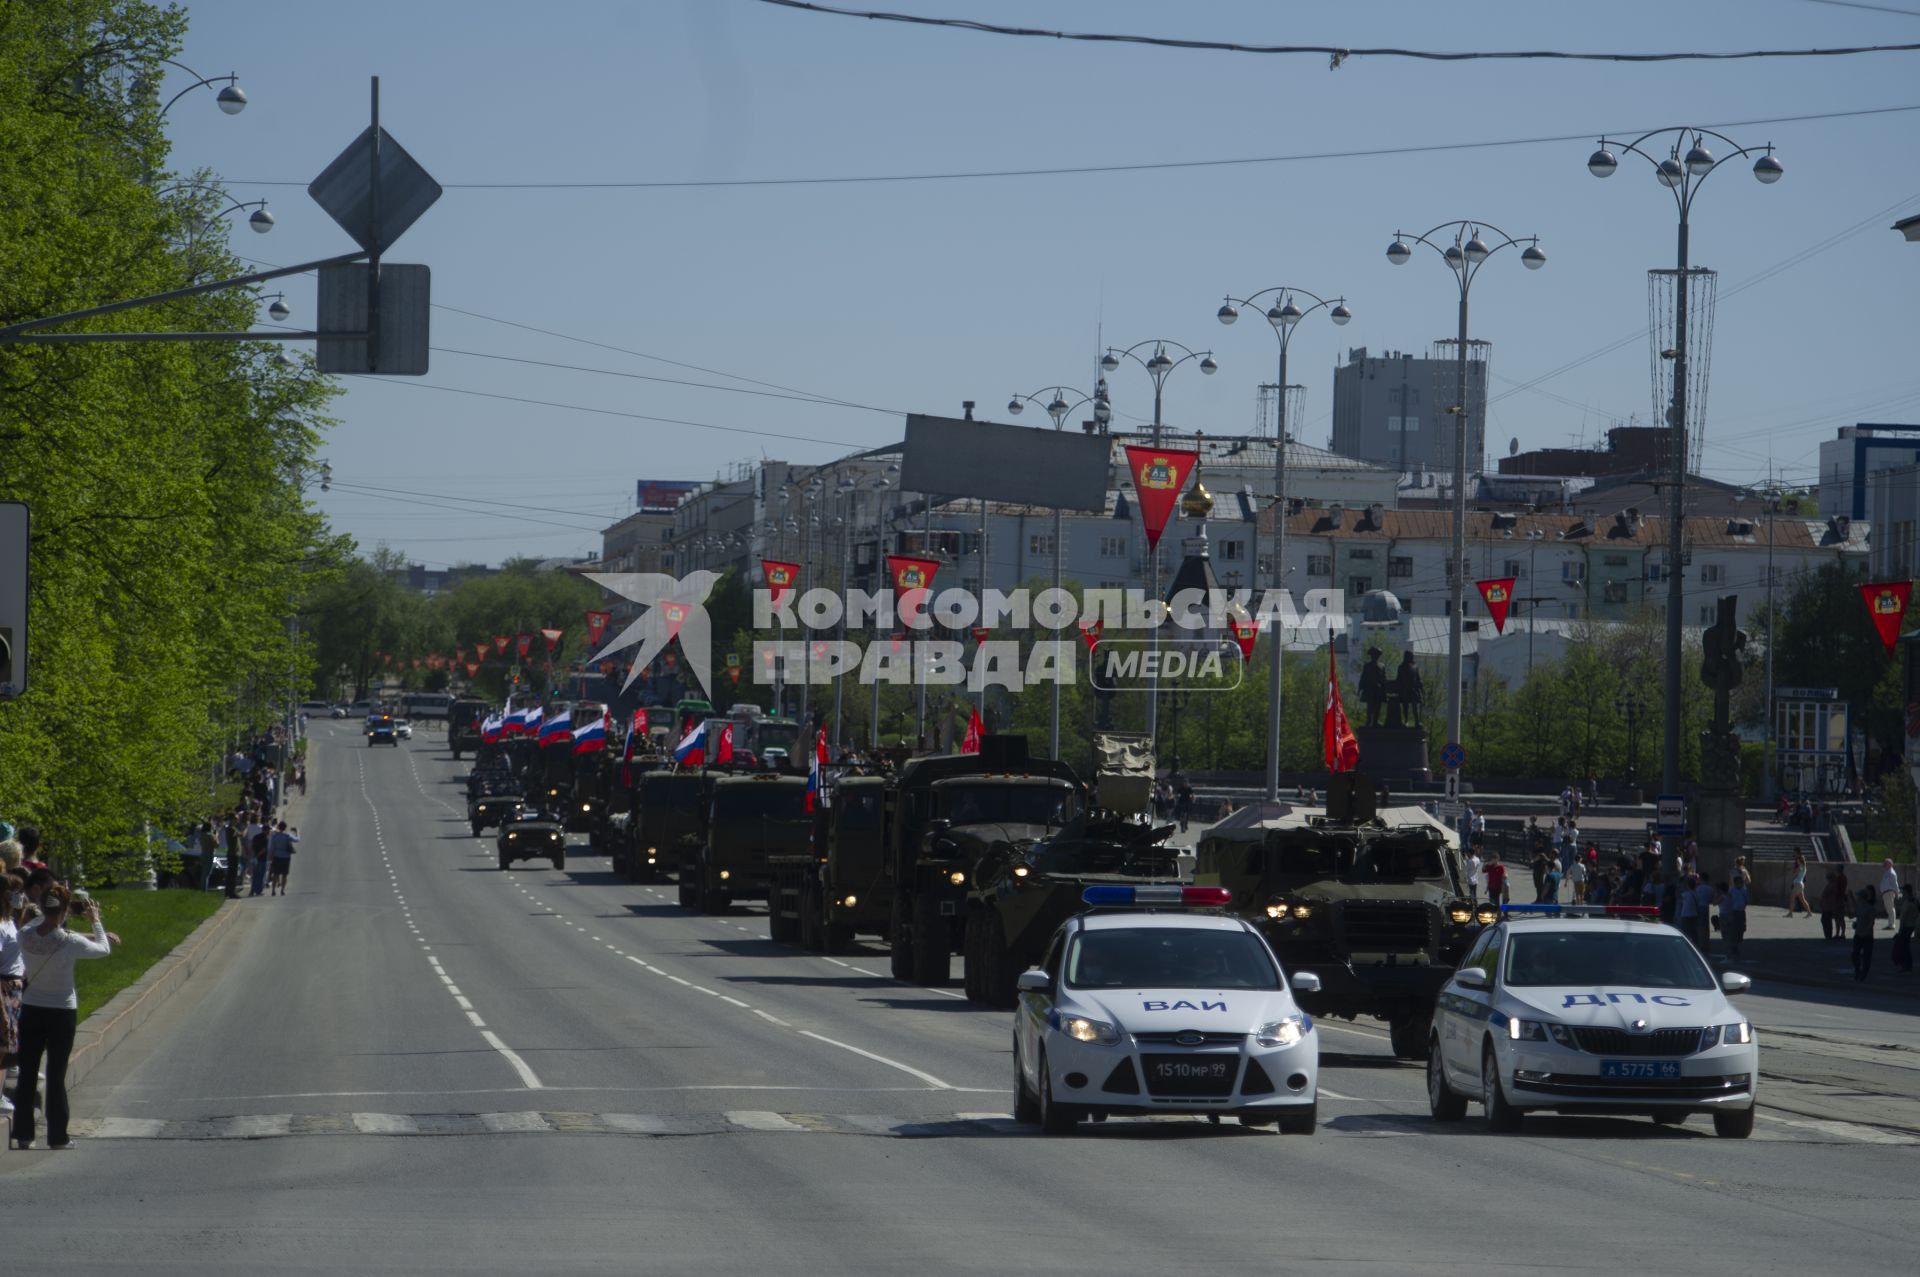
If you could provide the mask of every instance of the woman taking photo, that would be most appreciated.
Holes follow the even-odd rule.
[[[79,906],[78,917],[91,923],[91,936],[78,934],[65,929],[71,901],[69,889],[55,882],[42,895],[40,920],[20,932],[20,945],[25,958],[26,980],[19,1026],[19,1075],[12,1126],[12,1145],[18,1148],[31,1148],[35,1138],[36,1091],[42,1057],[46,1062],[46,1107],[49,1149],[71,1148],[68,1129],[69,1113],[65,1079],[77,1028],[77,1001],[74,982],[75,963],[81,959],[108,956],[112,947],[96,907],[90,899]]]

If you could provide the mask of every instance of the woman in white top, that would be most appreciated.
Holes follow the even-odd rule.
[[[20,1076],[12,1125],[12,1146],[31,1149],[35,1136],[36,1090],[42,1057],[46,1058],[46,1107],[49,1149],[71,1148],[68,1132],[69,1113],[65,1077],[77,1029],[77,1002],[73,972],[77,960],[108,956],[112,947],[95,905],[88,900],[78,914],[93,924],[91,937],[65,930],[71,895],[65,886],[55,883],[42,895],[40,920],[19,935],[26,966],[26,983],[20,1025]]]
[[[25,881],[16,874],[10,873],[0,878],[0,1067],[11,1067],[18,1048],[18,1025],[24,981],[25,965],[14,914],[21,901],[15,900]],[[0,1093],[0,1114],[10,1113],[13,1105]]]

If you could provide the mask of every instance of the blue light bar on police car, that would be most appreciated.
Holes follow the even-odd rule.
[[[1225,907],[1231,902],[1231,891],[1223,887],[1204,887],[1169,885],[1126,886],[1122,885],[1096,885],[1083,890],[1083,903],[1093,907],[1169,906],[1200,907]]]
[[[1513,914],[1574,917],[1628,916],[1647,917],[1658,917],[1659,909],[1654,906],[1626,905],[1563,905],[1551,903],[1535,903],[1531,904],[1504,904],[1499,908],[1502,914]]]

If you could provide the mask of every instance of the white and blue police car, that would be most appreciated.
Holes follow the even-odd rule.
[[[1052,937],[1041,965],[1020,975],[1013,1033],[1015,1116],[1052,1134],[1069,1133],[1082,1118],[1159,1114],[1231,1116],[1248,1126],[1278,1126],[1283,1133],[1311,1134],[1317,1123],[1318,1035],[1292,995],[1318,989],[1317,977],[1301,973],[1289,983],[1267,942],[1247,922],[1215,912],[1232,899],[1225,887],[1090,886],[1082,895],[1090,911],[1067,920]]]
[[[1737,973],[1714,974],[1692,943],[1649,908],[1518,905],[1504,907],[1498,922],[1480,933],[1439,995],[1426,1070],[1431,1113],[1437,1121],[1458,1121],[1470,1100],[1478,1101],[1492,1130],[1516,1131],[1527,1112],[1641,1114],[1661,1124],[1681,1124],[1691,1113],[1710,1113],[1719,1136],[1744,1139],[1753,1129],[1759,1050],[1750,1021],[1730,1007],[1728,996],[1749,990],[1750,978]]]

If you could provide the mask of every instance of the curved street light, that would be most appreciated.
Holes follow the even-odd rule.
[[[1006,407],[1010,415],[1019,416],[1027,402],[1038,402],[1042,395],[1051,395],[1044,407],[1056,431],[1061,431],[1067,418],[1077,408],[1090,403],[1095,420],[1104,435],[1111,420],[1112,412],[1106,380],[1102,376],[1091,395],[1082,394],[1072,387],[1049,386],[1023,396],[1015,393]],[[1052,587],[1059,591],[1063,581],[1063,515],[1057,505],[1053,513],[1052,547],[1053,569]],[[1050,705],[1050,756],[1057,760],[1060,756],[1061,682],[1057,676],[1052,681]],[[1056,633],[1054,640],[1057,655],[1059,638]],[[1067,398],[1068,394],[1077,396],[1071,403]]]
[[[1284,587],[1285,470],[1287,433],[1286,406],[1288,352],[1292,335],[1302,318],[1324,308],[1335,325],[1344,326],[1353,317],[1343,298],[1326,299],[1308,291],[1287,286],[1275,286],[1238,299],[1229,294],[1217,312],[1218,321],[1230,327],[1239,317],[1239,307],[1258,308],[1261,298],[1274,297],[1264,314],[1279,342],[1278,408],[1275,450],[1273,543],[1270,588],[1276,593]],[[1271,639],[1268,744],[1266,767],[1266,797],[1269,802],[1278,802],[1283,660],[1281,624],[1277,615],[1273,618]],[[1303,309],[1299,299],[1309,302]]]
[[[1109,347],[1099,363],[1108,373],[1118,370],[1124,360],[1131,360],[1141,366],[1154,381],[1154,402],[1152,442],[1156,448],[1162,443],[1162,412],[1164,383],[1174,370],[1191,361],[1206,375],[1213,375],[1219,368],[1210,351],[1195,351],[1180,343],[1164,339],[1149,339],[1123,349]],[[1158,674],[1158,651],[1159,629],[1157,624],[1151,635],[1152,669],[1147,696],[1146,732],[1157,744]],[[1157,602],[1159,594],[1160,568],[1159,549],[1157,545],[1150,550],[1150,589]],[[1151,344],[1154,354],[1144,359],[1138,352]],[[1181,353],[1177,359],[1166,353],[1169,346]]]
[[[1613,143],[1602,137],[1586,166],[1598,178],[1610,177],[1620,165],[1615,149],[1647,160],[1657,181],[1672,192],[1678,217],[1672,400],[1669,409],[1671,475],[1668,494],[1667,597],[1665,645],[1662,793],[1678,793],[1682,699],[1682,613],[1684,606],[1684,487],[1687,475],[1688,288],[1690,265],[1690,212],[1701,185],[1715,171],[1733,159],[1760,153],[1751,166],[1752,175],[1765,186],[1777,182],[1785,172],[1770,142],[1760,147],[1744,147],[1722,134],[1688,125],[1651,131],[1628,143]],[[1672,138],[1664,156],[1646,148],[1651,138]],[[1670,873],[1677,864],[1678,846],[1668,847],[1665,867]],[[1727,147],[1725,158],[1715,158],[1708,139]]]
[[[1547,262],[1537,237],[1515,238],[1489,223],[1461,220],[1442,223],[1411,241],[1399,231],[1385,253],[1392,264],[1401,266],[1412,258],[1414,243],[1434,250],[1454,274],[1458,289],[1457,403],[1446,410],[1455,416],[1452,513],[1447,706],[1449,744],[1461,741],[1465,577],[1466,467],[1468,426],[1468,343],[1469,299],[1471,286],[1485,263],[1504,249],[1519,248],[1523,266],[1536,271]],[[1443,235],[1452,232],[1450,241]]]
[[[223,113],[231,116],[241,113],[249,103],[248,96],[238,83],[237,74],[208,77],[172,58],[158,58],[159,62],[183,71],[195,77],[194,82],[174,94],[160,110],[159,115],[165,116],[181,98],[197,89],[205,88],[211,90],[216,85],[224,85],[215,94],[216,104]],[[156,87],[143,78],[135,83],[141,89]]]

